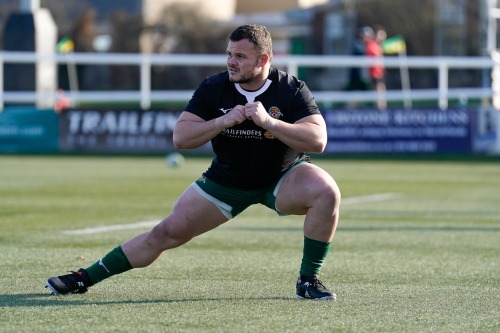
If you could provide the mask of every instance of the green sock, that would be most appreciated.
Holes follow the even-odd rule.
[[[303,256],[300,271],[300,276],[308,276],[319,275],[322,266],[330,248],[331,242],[323,242],[304,237],[304,243]]]
[[[90,278],[94,284],[99,282],[114,275],[122,273],[132,269],[131,265],[124,253],[121,247],[122,246],[118,246],[92,265],[86,269],[88,273]]]

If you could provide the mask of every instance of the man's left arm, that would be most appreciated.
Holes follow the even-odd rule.
[[[320,114],[310,115],[303,118],[292,124],[271,117],[265,110],[260,102],[253,102],[245,105],[245,113],[248,119],[251,119],[257,125],[272,133],[273,136],[295,150],[304,152],[319,153],[323,152],[327,143],[327,133],[325,121]]]

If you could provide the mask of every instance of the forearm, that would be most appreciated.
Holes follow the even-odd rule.
[[[212,139],[223,130],[220,117],[208,121],[204,121],[182,120],[178,121],[174,129],[173,136],[173,142],[176,149],[192,149],[200,147]]]
[[[326,146],[327,138],[326,128],[322,124],[310,123],[311,122],[290,124],[276,119],[273,119],[265,124],[265,129],[269,130],[277,140],[278,139],[290,147],[298,151],[317,153],[323,152]]]

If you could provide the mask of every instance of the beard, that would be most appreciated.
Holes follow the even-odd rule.
[[[248,83],[250,83],[256,79],[259,75],[257,63],[256,63],[254,68],[249,72],[245,74],[241,73],[241,71],[239,72],[240,76],[239,79],[235,79],[235,78],[230,76],[229,78],[230,82],[235,83],[243,84]]]
[[[230,77],[230,82],[235,83],[243,84],[252,82],[257,76],[256,74],[252,73],[248,75],[242,75],[239,79],[235,79]]]

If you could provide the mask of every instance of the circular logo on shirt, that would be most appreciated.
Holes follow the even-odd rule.
[[[271,108],[270,106],[268,113],[272,118],[277,119],[283,115],[278,107],[274,106],[272,106]]]

